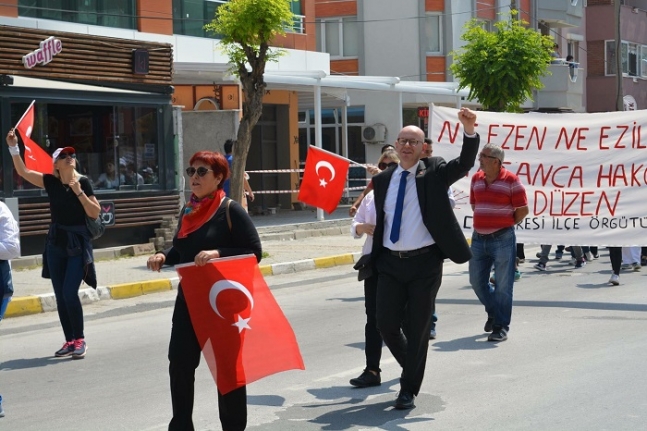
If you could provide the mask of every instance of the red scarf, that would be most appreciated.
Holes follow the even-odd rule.
[[[177,238],[184,238],[189,234],[199,229],[201,226],[212,218],[218,209],[225,195],[224,189],[219,189],[200,199],[193,194],[186,205],[182,219],[182,225]]]

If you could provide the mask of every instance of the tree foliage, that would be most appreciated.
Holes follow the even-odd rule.
[[[525,27],[528,22],[513,19],[499,21],[495,24],[496,30],[492,32],[485,31],[480,22],[474,19],[467,23],[461,39],[467,42],[463,48],[452,53],[455,62],[449,68],[459,81],[459,88],[470,88],[469,99],[478,99],[485,110],[500,112],[518,112],[526,99],[532,99],[532,91],[543,87],[540,78],[550,73],[548,67],[554,42],[551,37],[542,35],[533,29]]]
[[[285,29],[293,26],[294,15],[291,11],[290,4],[292,0],[231,0],[218,8],[216,15],[213,21],[205,26],[206,31],[221,35],[220,47],[228,56],[231,66],[231,72],[239,78],[244,96],[242,104],[243,113],[237,136],[237,141],[233,148],[233,165],[230,184],[230,196],[239,202],[243,197],[243,187],[244,169],[251,144],[252,130],[262,115],[262,101],[266,86],[263,76],[268,61],[275,61],[285,51],[270,48],[269,44],[277,37],[285,34]]]

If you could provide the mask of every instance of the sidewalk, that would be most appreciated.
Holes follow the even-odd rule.
[[[316,221],[316,211],[309,209],[302,211],[283,210],[274,215],[251,216],[262,240],[264,257],[259,266],[264,276],[296,272],[339,265],[352,264],[359,256],[364,239],[356,240],[350,236],[350,219],[347,206],[338,208],[331,216],[326,214],[323,221]],[[176,288],[178,281],[174,268],[164,268],[160,273],[149,271],[145,265],[150,252],[135,256],[122,255],[123,251],[131,252],[135,251],[132,246],[95,250],[95,259],[99,287],[95,290],[82,284],[79,294],[83,303],[113,299],[122,299]],[[57,310],[50,280],[41,277],[42,256],[27,256],[12,261],[13,271],[14,296],[6,312],[6,318]]]

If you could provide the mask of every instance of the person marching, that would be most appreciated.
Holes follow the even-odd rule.
[[[201,151],[194,154],[189,161],[190,165],[186,170],[192,194],[190,200],[182,210],[178,224],[178,228],[171,247],[150,257],[147,262],[148,269],[159,271],[163,265],[173,265],[192,262],[202,267],[212,259],[253,253],[260,263],[262,252],[260,238],[247,212],[236,202],[227,198],[223,189],[224,181],[230,176],[226,158],[218,152]],[[168,353],[173,417],[168,427],[169,431],[194,431],[193,417],[195,369],[199,366],[201,350],[189,313],[183,291],[192,287],[181,282],[178,288],[178,293],[173,314],[171,336]],[[243,431],[247,426],[246,385],[224,395],[218,392],[219,416],[224,431]]]
[[[85,339],[83,309],[78,293],[82,280],[95,289],[97,284],[90,233],[86,226],[86,216],[95,219],[100,215],[100,206],[94,194],[91,181],[76,171],[76,156],[74,147],[57,148],[52,155],[54,165],[53,174],[45,174],[28,169],[21,158],[16,132],[12,128],[7,135],[6,139],[16,172],[23,178],[34,185],[45,189],[49,198],[51,221],[47,237],[45,251],[43,258],[43,277],[51,279],[56,299],[58,315],[65,337],[65,344],[53,355],[60,357],[84,358],[87,351]]]
[[[425,369],[434,301],[442,280],[442,269],[444,257],[460,264],[468,261],[472,254],[451,207],[447,191],[450,185],[464,177],[474,165],[479,144],[479,138],[475,131],[476,114],[467,108],[461,108],[458,115],[465,132],[460,156],[448,162],[439,157],[433,157],[424,171],[418,174],[419,159],[426,146],[424,132],[416,126],[406,126],[398,134],[395,145],[401,164],[389,168],[373,177],[376,215],[372,255],[378,275],[377,298],[377,325],[386,345],[403,369],[400,381],[400,391],[395,402],[395,409],[411,409],[422,384]],[[407,326],[406,335],[401,328],[404,320]]]

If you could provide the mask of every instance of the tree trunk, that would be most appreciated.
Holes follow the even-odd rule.
[[[243,116],[238,131],[236,144],[233,147],[233,163],[230,181],[230,197],[240,203],[244,197],[243,181],[247,157],[251,146],[252,131],[262,114],[262,101],[266,86],[262,79],[262,72],[260,78],[260,82],[253,82],[254,78],[251,73],[247,77],[241,78],[241,82],[245,99],[243,103]]]

